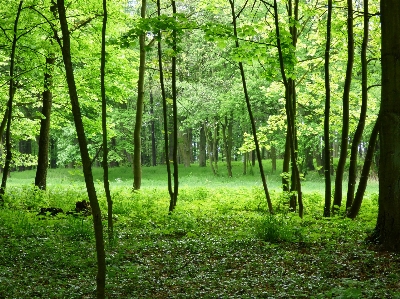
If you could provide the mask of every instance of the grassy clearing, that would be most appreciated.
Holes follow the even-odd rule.
[[[221,175],[214,177],[209,169],[181,168],[181,184],[177,209],[172,215],[167,215],[169,198],[166,186],[166,176],[164,167],[143,168],[143,189],[139,192],[131,193],[132,179],[130,169],[111,169],[112,192],[115,217],[115,238],[111,243],[106,239],[107,261],[107,296],[111,298],[400,298],[400,256],[376,251],[364,242],[367,233],[373,229],[377,211],[377,184],[373,183],[369,188],[359,217],[353,221],[339,217],[325,219],[321,217],[323,208],[323,181],[315,174],[310,175],[304,185],[305,216],[302,221],[295,215],[287,212],[286,198],[280,193],[280,175],[268,173],[268,179],[274,206],[277,211],[275,216],[269,216],[256,168],[253,175],[242,176],[239,163],[233,178],[224,177],[225,169],[220,165]],[[49,191],[37,192],[32,186],[34,171],[12,174],[6,200],[6,208],[0,211],[0,298],[94,298],[96,268],[94,252],[94,239],[91,219],[61,215],[40,220],[36,215],[40,207],[59,207],[66,211],[72,209],[76,201],[87,199],[80,171],[63,169],[50,172]],[[106,202],[101,189],[101,169],[95,169],[101,208],[106,212]]]

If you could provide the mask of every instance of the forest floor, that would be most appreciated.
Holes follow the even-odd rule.
[[[168,215],[169,197],[166,186],[165,169],[161,166],[143,168],[143,189],[138,192],[131,192],[132,183],[130,170],[126,168],[111,169],[111,181],[114,204],[114,239],[105,239],[107,266],[107,298],[400,298],[400,255],[381,251],[373,244],[365,243],[366,236],[373,230],[377,213],[377,183],[372,181],[366,194],[360,214],[355,220],[346,219],[342,213],[334,217],[323,218],[323,180],[316,174],[310,174],[304,184],[305,217],[301,220],[296,213],[288,213],[287,198],[280,190],[280,176],[270,174],[268,180],[276,214],[270,217],[256,169],[253,175],[236,174],[232,180],[221,175],[213,177],[210,169],[204,170],[195,166],[181,171],[181,185],[176,210]],[[0,210],[0,298],[94,298],[96,265],[93,230],[91,217],[68,215],[61,213],[56,216],[36,216],[42,207],[58,207],[65,212],[75,207],[75,202],[87,199],[80,170],[50,170],[48,191],[40,192],[32,187],[34,172],[12,173],[6,195],[5,208]],[[98,193],[102,211],[107,211],[101,180],[101,170],[96,170]]]

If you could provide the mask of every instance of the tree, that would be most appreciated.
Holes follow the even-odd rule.
[[[399,61],[400,53],[400,24],[398,16],[400,15],[400,6],[397,0],[381,0],[380,10],[381,14],[382,41],[381,48],[382,83],[379,133],[380,137],[380,156],[379,179],[379,208],[376,227],[371,239],[380,243],[385,250],[396,251],[400,251],[400,182],[400,107],[399,103],[400,87],[400,65]]]
[[[332,0],[328,0],[327,32],[325,51],[325,89],[326,93],[325,100],[324,135],[324,151],[325,155],[324,164],[325,190],[325,196],[324,217],[330,217],[331,195],[331,186],[330,163],[330,158],[331,154],[330,145],[330,141],[329,134],[330,136],[329,126],[330,122],[329,118],[330,114],[330,98],[331,94],[330,87],[330,75],[329,64],[330,58],[331,36],[331,28],[332,6]]]
[[[107,201],[108,209],[108,235],[110,241],[113,237],[113,221],[112,212],[113,202],[111,196],[109,181],[108,162],[108,145],[107,122],[107,107],[106,96],[105,77],[106,55],[106,38],[107,20],[108,16],[107,11],[107,0],[103,0],[103,18],[102,33],[101,56],[101,66],[100,71],[101,87],[102,109],[102,132],[103,138],[102,142],[103,156],[102,167],[103,165],[103,182]]]
[[[16,88],[15,85],[14,70],[15,72],[15,56],[17,41],[22,35],[18,36],[18,25],[23,3],[23,1],[20,1],[17,12],[14,24],[13,31],[12,48],[10,56],[9,86],[9,100],[8,98],[6,113],[7,117],[6,140],[6,159],[2,179],[0,190],[0,204],[4,204],[4,200],[3,196],[5,193],[6,186],[9,169],[12,158],[11,139],[11,128],[12,116],[13,100]]]
[[[65,10],[64,0],[57,0],[57,5],[62,35],[62,43],[59,37],[58,42],[61,48],[66,74],[67,82],[75,125],[78,139],[82,162],[83,171],[85,179],[87,191],[92,211],[96,243],[97,263],[98,268],[96,280],[97,282],[97,298],[105,298],[105,276],[106,272],[105,253],[103,235],[103,229],[101,212],[95,188],[91,166],[91,160],[89,156],[85,132],[82,120],[82,116],[76,86],[71,55],[70,38],[70,34],[67,21],[66,8]]]
[[[143,112],[144,90],[144,84],[146,64],[146,54],[145,43],[146,33],[143,29],[139,36],[140,54],[139,74],[137,94],[136,111],[136,117],[134,133],[134,152],[133,163],[134,181],[133,186],[134,190],[139,190],[141,186],[142,171],[141,168],[141,132]],[[141,17],[143,21],[146,17],[146,0],[142,0],[141,5]]]
[[[347,37],[348,41],[347,46],[347,63],[343,94],[343,101],[342,128],[340,150],[340,155],[338,165],[336,170],[335,185],[334,200],[332,208],[332,212],[338,209],[336,208],[341,206],[342,200],[342,190],[344,169],[346,161],[347,155],[348,142],[349,130],[349,113],[350,91],[354,59],[354,46],[353,23],[353,7],[352,0],[347,0]]]

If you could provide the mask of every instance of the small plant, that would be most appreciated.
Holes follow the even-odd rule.
[[[295,231],[290,225],[287,220],[286,216],[282,214],[274,215],[268,214],[257,220],[256,219],[255,228],[256,237],[264,241],[274,243],[290,241],[294,241],[296,236]]]

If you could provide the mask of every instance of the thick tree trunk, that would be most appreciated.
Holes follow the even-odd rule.
[[[330,142],[330,133],[329,129],[330,123],[330,99],[331,95],[330,90],[330,72],[329,68],[330,56],[331,32],[332,5],[332,0],[328,0],[328,7],[327,30],[327,36],[325,50],[325,89],[326,95],[325,100],[324,131],[324,135],[323,139],[324,141],[323,158],[324,156],[323,166],[325,182],[325,196],[324,217],[330,217],[331,195],[331,168],[330,161],[331,163],[330,155],[331,157]]]
[[[368,91],[368,87],[367,60],[367,50],[369,34],[369,21],[368,4],[368,0],[364,0],[364,30],[362,46],[361,55],[362,79],[362,102],[359,120],[353,139],[351,146],[351,150],[349,172],[348,187],[346,205],[346,210],[352,206],[354,195],[356,182],[357,172],[357,168],[358,148],[361,141],[362,136],[364,129],[367,110]]]
[[[49,147],[50,121],[52,102],[52,74],[55,62],[55,58],[49,56],[46,60],[46,72],[44,75],[44,90],[42,96],[43,101],[42,112],[43,117],[40,123],[39,149],[38,154],[38,161],[36,174],[35,181],[35,186],[43,190],[46,190],[47,175],[47,171],[49,162]]]
[[[379,131],[380,139],[379,194],[379,208],[376,228],[373,236],[382,246],[385,250],[396,251],[400,251],[400,170],[400,107],[399,103],[400,89],[400,21],[399,17],[400,13],[400,6],[397,0],[381,0],[381,17],[382,39],[381,53],[382,73],[382,90],[380,116],[380,127]]]
[[[6,158],[4,166],[2,180],[0,190],[0,205],[4,205],[4,200],[3,196],[5,193],[6,186],[8,175],[10,170],[10,166],[12,158],[11,133],[12,110],[13,104],[13,100],[16,88],[15,87],[14,75],[16,46],[18,38],[17,35],[18,29],[18,25],[20,14],[22,9],[23,1],[20,1],[17,12],[16,18],[14,24],[13,36],[11,53],[10,57],[9,86],[9,99],[8,99],[6,112],[7,114],[6,137]]]
[[[145,45],[145,41],[146,33],[142,33],[139,37],[140,53],[139,65],[138,84],[138,91],[136,107],[136,116],[134,132],[134,152],[133,163],[134,181],[133,186],[134,190],[139,190],[141,186],[142,173],[141,160],[141,152],[142,148],[141,143],[141,132],[143,112],[144,92],[144,85],[146,54]],[[141,17],[143,21],[146,17],[146,0],[142,0],[141,7]]]
[[[62,45],[59,39],[66,72],[67,81],[74,120],[80,149],[84,176],[88,195],[92,212],[96,243],[97,263],[98,267],[96,280],[97,282],[97,298],[105,298],[105,276],[106,272],[105,253],[103,235],[103,229],[101,212],[94,184],[91,166],[91,162],[88,151],[86,138],[82,120],[81,113],[76,86],[75,81],[70,51],[70,38],[65,8],[64,4],[64,0],[57,0],[57,3],[62,34]]]
[[[354,58],[354,46],[353,23],[353,9],[352,0],[347,0],[348,11],[347,12],[347,22],[348,44],[347,46],[348,56],[346,74],[344,86],[343,99],[343,112],[342,125],[341,144],[339,160],[338,165],[336,170],[335,185],[334,200],[332,208],[332,212],[334,212],[338,209],[336,208],[341,206],[342,202],[342,195],[343,179],[344,171],[347,155],[348,142],[349,130],[349,111],[350,91]]]

